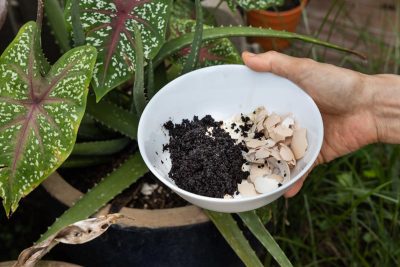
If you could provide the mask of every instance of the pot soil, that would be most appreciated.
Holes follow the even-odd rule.
[[[200,208],[191,205],[187,205],[182,207],[161,209],[143,209],[123,207],[118,211],[130,219],[124,219],[120,225],[112,226],[108,231],[98,238],[85,244],[79,245],[71,245],[59,244],[49,254],[50,258],[71,262],[85,266],[172,266],[176,267],[183,266],[243,266],[243,264]],[[83,194],[63,179],[58,173],[54,173],[42,184],[53,197],[66,206],[71,207]],[[108,204],[97,213],[97,215],[110,213],[110,209],[115,209],[112,204]]]
[[[297,2],[297,5],[288,5],[286,8],[274,10],[254,10],[247,12],[247,24],[256,27],[271,28],[275,30],[283,30],[291,32],[295,32],[298,25],[300,21],[302,11],[308,0],[300,0],[298,1],[289,1],[292,2]],[[254,43],[259,43],[265,51],[273,50],[280,51],[289,47],[291,42],[287,39],[275,38],[251,37],[253,38],[248,38],[249,42]],[[289,10],[285,9],[289,7]]]

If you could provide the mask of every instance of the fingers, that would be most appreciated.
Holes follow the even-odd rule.
[[[306,174],[305,176],[301,177],[301,179],[294,184],[286,193],[285,191],[284,197],[286,198],[290,198],[295,196],[301,189],[306,178]]]
[[[300,180],[295,183],[289,190],[285,192],[284,197],[286,198],[290,198],[295,196],[301,189],[303,185],[305,180],[311,172],[315,166],[316,167],[319,163],[317,159],[313,164],[311,168],[306,172],[306,174],[301,177]]]
[[[250,68],[256,71],[261,72],[271,72],[277,75],[285,77],[293,81],[299,80],[304,73],[305,70],[309,70],[313,67],[315,62],[309,59],[296,58],[282,54],[274,51],[270,51],[265,53],[259,54],[254,54],[247,52],[243,52],[242,56],[244,63]]]

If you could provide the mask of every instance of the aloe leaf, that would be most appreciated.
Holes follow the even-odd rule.
[[[76,143],[73,150],[71,155],[110,155],[120,151],[130,142],[130,140],[126,138],[120,138],[116,139],[103,141],[99,141],[87,142]]]
[[[123,163],[120,167],[106,177],[98,184],[89,191],[59,218],[55,222],[47,231],[47,232],[43,234],[38,242],[44,240],[64,227],[76,221],[86,219],[97,211],[103,206],[126,188],[136,181],[148,171],[148,170],[139,153],[136,154]]]
[[[78,0],[72,0],[71,7],[71,18],[73,31],[72,34],[75,46],[85,45],[85,36],[80,18],[80,9],[79,5]]]
[[[144,88],[144,60],[143,45],[138,27],[134,24],[135,43],[136,61],[135,79],[133,89],[133,99],[132,103],[131,112],[134,112],[136,109],[136,115],[140,116],[146,104],[146,100]]]
[[[96,103],[93,96],[89,96],[87,102],[87,113],[93,118],[97,121],[105,126],[126,136],[132,139],[136,139],[137,135],[138,120],[137,116],[122,108],[116,105],[105,100],[103,100],[98,103]]]
[[[239,6],[246,10],[250,10],[257,9],[263,10],[273,6],[279,6],[283,4],[285,0],[227,0],[228,6],[232,8],[233,10],[236,6],[235,5]]]
[[[51,28],[54,35],[62,51],[66,52],[71,49],[70,42],[70,37],[66,27],[61,6],[60,5],[59,0],[44,0],[44,7],[46,16]]]
[[[196,12],[196,24],[195,28],[193,41],[191,47],[191,49],[189,53],[186,61],[183,67],[182,75],[183,74],[189,72],[196,68],[196,65],[198,61],[201,48],[202,44],[203,24],[203,11],[200,0],[195,0]]]
[[[171,0],[137,0],[133,1],[113,0],[80,0],[81,21],[85,33],[86,43],[92,45],[98,49],[99,53],[95,68],[92,84],[98,101],[112,89],[133,78],[133,74],[136,64],[136,54],[134,48],[135,42],[133,25],[137,24],[140,30],[142,40],[144,49],[144,55],[146,59],[151,59],[156,55],[165,40],[165,35],[171,4]],[[71,10],[71,1],[69,1],[66,6],[65,16],[70,28],[72,23]]]
[[[106,156],[71,156],[58,168],[65,168],[63,169],[70,168],[85,168],[99,165],[110,162],[110,157]]]
[[[19,200],[30,192],[55,170],[70,154],[74,145],[79,125],[85,111],[87,91],[96,58],[96,49],[89,46],[80,47],[70,50],[59,59],[50,69],[41,52],[36,23],[28,21],[20,30],[17,36],[0,57],[0,192],[7,215],[16,210]]]
[[[311,37],[295,33],[268,29],[248,27],[242,27],[239,26],[235,27],[221,27],[206,29],[203,30],[203,41],[212,40],[221,38],[241,36],[256,37],[267,37],[291,39],[295,39],[310,43],[324,46],[341,51],[351,53],[365,59],[365,56],[355,51]],[[191,44],[194,34],[192,33],[188,33],[176,38],[170,40],[165,43],[153,61],[154,66],[158,66],[165,58],[177,52],[183,48]]]
[[[274,258],[278,262],[279,266],[288,267],[293,266],[282,250],[268,231],[264,226],[260,219],[257,215],[255,211],[249,211],[247,212],[238,213],[238,214],[245,224],[250,230],[254,235],[263,245]]]
[[[249,244],[248,240],[247,240],[238,226],[236,222],[233,218],[231,214],[215,212],[207,210],[204,211],[217,228],[222,235],[246,266],[252,267],[263,266],[256,254]]]

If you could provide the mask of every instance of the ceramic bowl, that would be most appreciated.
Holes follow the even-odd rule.
[[[295,84],[288,80],[270,73],[261,73],[253,71],[242,65],[220,65],[200,69],[183,75],[164,86],[151,100],[146,107],[140,119],[138,131],[138,143],[141,154],[149,169],[167,186],[190,203],[209,210],[224,212],[241,212],[255,209],[270,203],[280,197],[288,190],[311,168],[319,153],[323,142],[323,121],[319,110],[311,97]],[[255,196],[230,199],[213,198],[195,194],[184,190],[175,185],[174,181],[170,179],[168,173],[171,167],[171,163],[168,151],[163,152],[163,144],[168,143],[169,138],[168,133],[163,127],[164,123],[171,119],[175,123],[179,123],[184,119],[192,119],[196,115],[201,118],[209,113],[216,120],[230,119],[233,115],[241,113],[249,113],[259,106],[265,106],[269,112],[275,112],[279,114],[292,113],[299,125],[307,129],[308,147],[304,157],[298,161],[296,166],[291,173],[291,180],[275,190],[268,193]]]

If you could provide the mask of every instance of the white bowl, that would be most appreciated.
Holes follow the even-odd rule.
[[[323,140],[323,124],[321,115],[314,101],[302,90],[298,86],[286,79],[270,73],[261,73],[255,72],[242,65],[220,65],[200,69],[181,76],[163,87],[151,100],[146,107],[140,119],[138,131],[138,143],[141,154],[146,164],[156,177],[175,192],[190,203],[209,210],[224,212],[241,212],[255,209],[270,203],[281,196],[310,169],[317,157],[321,148]],[[169,178],[168,173],[171,167],[169,152],[162,152],[163,144],[168,143],[169,137],[168,132],[163,128],[163,124],[171,118],[174,123],[179,123],[184,119],[193,119],[194,114],[201,118],[208,114],[217,120],[227,119],[239,113],[249,113],[259,106],[265,106],[269,112],[273,111],[279,114],[292,113],[301,126],[307,129],[308,148],[304,157],[300,160],[292,171],[290,181],[274,191],[252,197],[229,199],[212,198],[195,194],[181,189]]]

